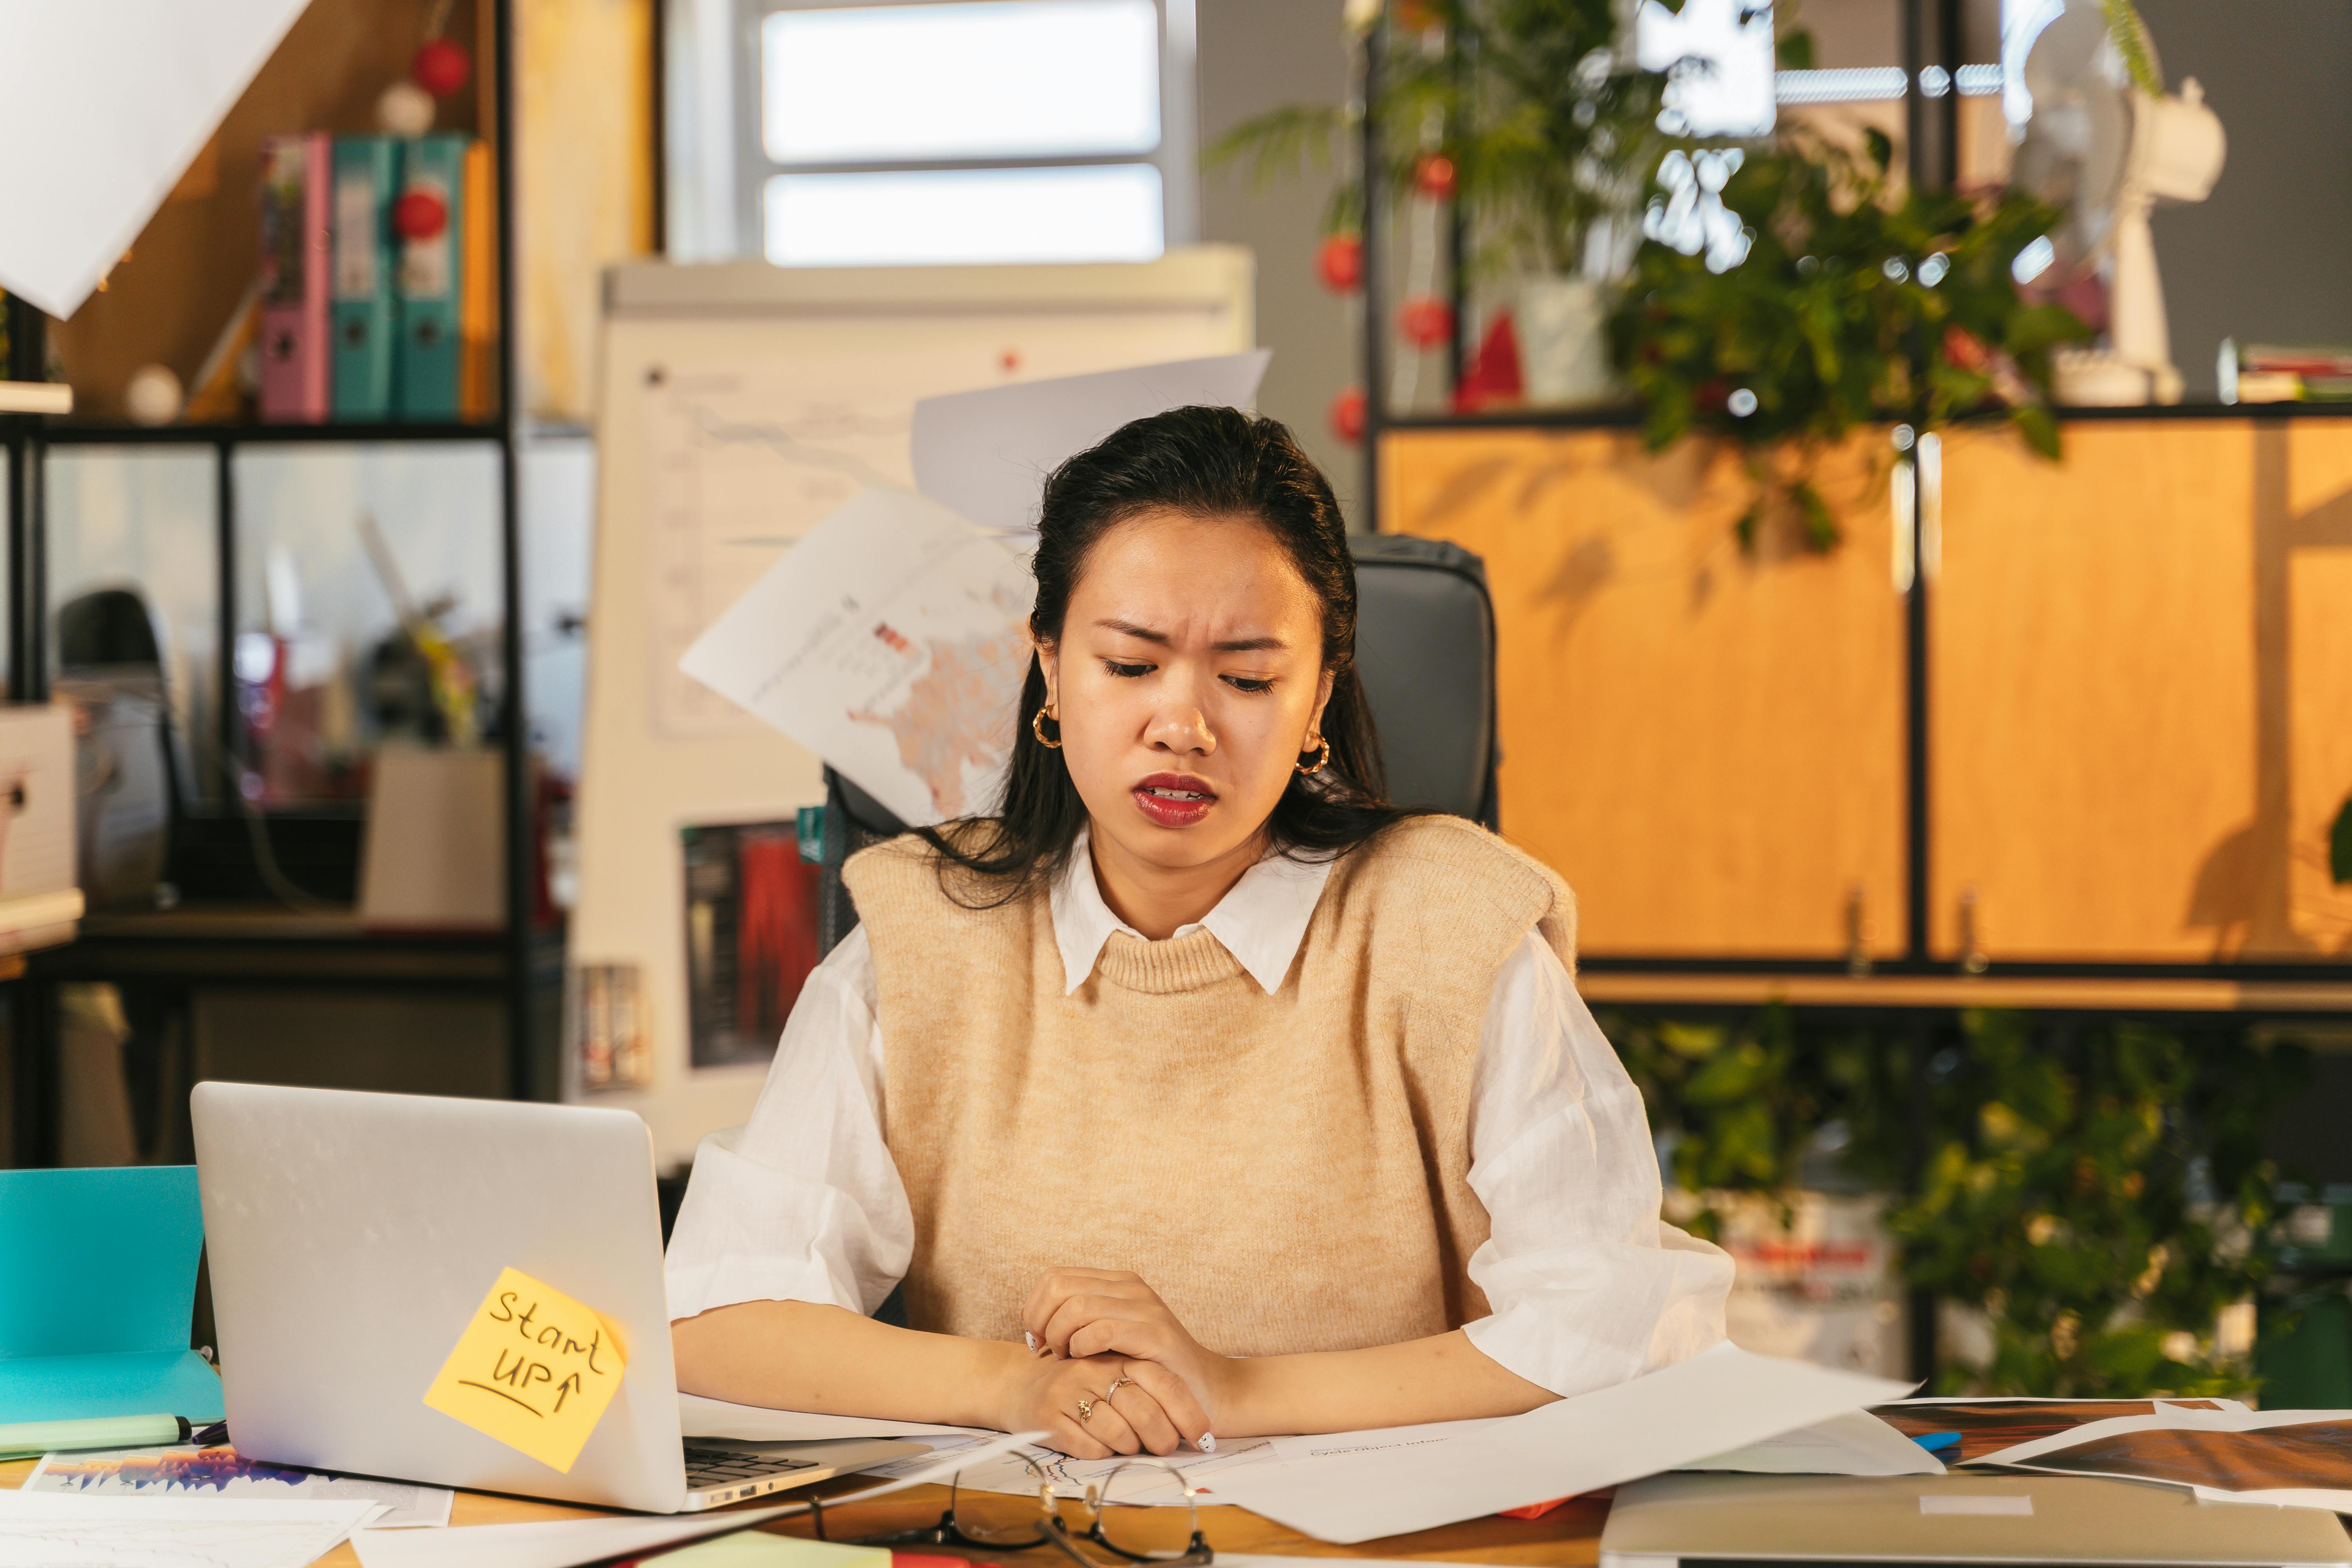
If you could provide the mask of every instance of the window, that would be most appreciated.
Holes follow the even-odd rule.
[[[919,4],[804,4],[791,0],[741,0],[752,55],[734,74],[749,111],[736,114],[738,251],[755,247],[779,265],[826,266],[1150,259],[1196,237],[1192,139],[1192,0],[932,0]]]

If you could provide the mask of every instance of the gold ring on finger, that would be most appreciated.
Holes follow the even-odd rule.
[[[1076,1412],[1079,1424],[1083,1426],[1089,1421],[1092,1414],[1098,1402],[1095,1396],[1080,1397],[1076,1404]]]
[[[1135,1380],[1129,1376],[1119,1375],[1109,1386],[1103,1395],[1104,1400],[1109,1401],[1121,1387],[1132,1384]]]

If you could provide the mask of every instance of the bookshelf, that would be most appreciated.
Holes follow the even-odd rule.
[[[13,988],[13,1163],[39,1165],[56,1161],[60,1082],[57,987],[70,981],[159,979],[330,993],[356,987],[495,998],[504,1026],[503,1061],[484,1065],[478,1080],[520,1099],[554,1096],[553,995],[560,994],[561,938],[537,929],[537,872],[521,580],[520,446],[529,432],[518,409],[514,0],[480,0],[475,15],[478,132],[491,146],[496,185],[497,414],[478,423],[200,423],[144,426],[72,417],[69,389],[46,381],[50,321],[20,300],[8,300],[8,364],[0,369],[0,438],[7,458],[8,675],[14,698],[43,701],[51,689],[46,469],[53,455],[88,448],[143,447],[204,451],[211,461],[217,574],[218,740],[223,759],[243,756],[235,654],[240,624],[238,454],[319,446],[479,447],[495,453],[499,630],[502,683],[497,745],[503,751],[506,911],[503,929],[478,936],[387,935],[364,931],[352,910],[296,910],[267,899],[218,900],[173,910],[92,915],[77,943],[37,957]],[[356,854],[360,821],[347,811],[268,814],[269,841],[292,856]],[[173,826],[211,852],[232,855],[248,831],[244,804],[224,790],[215,814],[184,813]],[[387,515],[383,526],[396,536],[403,520]]]

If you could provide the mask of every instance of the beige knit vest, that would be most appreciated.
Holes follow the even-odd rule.
[[[1068,995],[1046,895],[1039,891],[996,909],[967,910],[942,891],[935,858],[912,837],[874,847],[850,861],[845,877],[871,940],[886,1052],[884,1131],[912,1205],[916,1243],[904,1289],[912,1327],[985,1339],[1019,1339],[1019,1310],[1047,1268],[1070,1266],[1138,1272],[1205,1346],[1220,1353],[1259,1355],[1384,1344],[1444,1331],[1487,1311],[1465,1267],[1490,1225],[1468,1182],[1470,1082],[1494,977],[1531,928],[1572,963],[1575,916],[1568,887],[1546,868],[1467,821],[1433,816],[1400,823],[1337,863],[1279,993],[1269,995],[1207,931],[1153,943],[1115,932],[1086,983]]]

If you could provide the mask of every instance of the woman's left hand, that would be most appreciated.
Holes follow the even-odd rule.
[[[1176,1373],[1200,1399],[1213,1434],[1233,1400],[1236,1362],[1203,1349],[1152,1289],[1135,1273],[1071,1268],[1048,1269],[1022,1310],[1022,1324],[1042,1349],[1076,1359],[1110,1352],[1156,1363]]]

